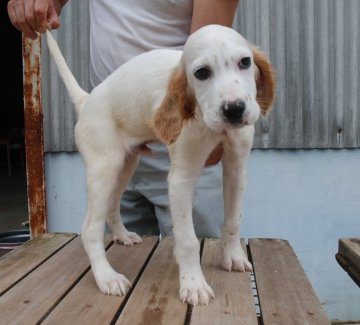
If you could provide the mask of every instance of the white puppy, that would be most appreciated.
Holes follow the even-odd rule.
[[[239,232],[242,197],[245,186],[245,164],[253,142],[254,125],[261,113],[265,114],[272,106],[275,84],[271,65],[266,57],[233,29],[216,25],[209,25],[198,30],[189,37],[182,51],[161,49],[147,52],[132,59],[120,67],[89,94],[81,89],[68,68],[51,33],[47,32],[48,46],[76,108],[78,119],[75,130],[76,142],[86,166],[88,206],[82,232],[83,243],[90,260],[96,282],[102,292],[114,295],[124,295],[130,286],[127,279],[113,270],[106,258],[103,241],[105,220],[112,231],[116,241],[129,245],[142,242],[137,234],[126,231],[120,216],[120,198],[138,163],[139,148],[152,141],[161,141],[167,145],[171,161],[171,168],[168,176],[170,205],[174,229],[176,259],[179,265],[180,289],[180,299],[191,304],[207,304],[214,295],[201,270],[199,253],[200,247],[192,223],[192,196],[199,176],[210,153],[221,143],[224,150],[222,159],[224,188],[224,223],[222,231],[222,264],[225,269],[240,271],[251,270],[251,266],[240,244]]]

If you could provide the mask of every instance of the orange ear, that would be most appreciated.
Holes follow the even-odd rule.
[[[257,68],[256,75],[257,95],[256,99],[261,109],[262,115],[266,115],[271,109],[274,101],[276,84],[275,77],[275,72],[267,56],[255,46],[251,46],[255,63]]]
[[[151,122],[151,125],[155,134],[159,140],[166,144],[170,144],[176,141],[177,138],[181,131],[184,121],[194,117],[195,115],[195,111],[196,101],[194,96],[187,87],[187,79],[185,71],[182,67],[177,67],[170,77],[167,92],[163,101],[159,108],[156,112]]]

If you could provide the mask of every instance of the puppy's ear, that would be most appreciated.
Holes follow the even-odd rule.
[[[261,113],[264,117],[271,109],[274,101],[276,89],[275,72],[267,56],[255,46],[251,46],[256,67],[255,70],[255,74],[257,89],[257,95],[256,99],[261,109]]]
[[[166,144],[170,144],[175,142],[181,131],[184,121],[194,118],[195,114],[196,98],[188,88],[186,74],[184,69],[181,65],[173,71],[170,77],[166,95],[163,101],[153,117],[151,124],[153,131],[159,140]]]

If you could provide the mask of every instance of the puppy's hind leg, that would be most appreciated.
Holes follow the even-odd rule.
[[[129,181],[133,175],[139,161],[139,153],[131,153],[125,160],[125,165],[122,171],[111,199],[110,205],[110,209],[106,219],[107,224],[112,232],[114,239],[117,243],[126,245],[131,246],[134,244],[142,243],[142,239],[134,232],[129,232],[125,227],[122,221],[120,213],[120,205],[121,197],[126,188]]]
[[[114,295],[124,295],[131,285],[127,279],[122,275],[117,273],[110,265],[106,257],[104,246],[104,237],[105,221],[106,217],[109,213],[109,207],[111,203],[113,193],[117,187],[117,183],[124,165],[124,157],[113,152],[109,153],[94,154],[93,151],[89,157],[89,152],[85,155],[83,149],[82,156],[92,159],[85,159],[87,176],[88,201],[87,214],[83,225],[82,234],[83,245],[89,257],[93,273],[97,284],[100,290],[104,293]]]

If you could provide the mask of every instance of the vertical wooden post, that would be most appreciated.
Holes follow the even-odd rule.
[[[40,61],[41,55],[41,37],[34,41],[23,37],[24,82],[24,94],[25,138],[27,176],[29,217],[32,239],[46,233],[47,229],[45,186],[44,144],[43,117],[41,95],[41,65]]]

